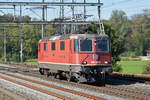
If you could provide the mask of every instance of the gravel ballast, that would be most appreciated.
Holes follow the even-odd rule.
[[[55,89],[41,85],[35,83],[31,83],[31,82],[19,79],[13,77],[2,75],[4,74],[0,74],[1,76],[9,78],[14,80],[28,84],[39,88],[53,92],[58,94],[66,96],[75,100],[90,100],[90,99],[76,95],[75,95],[71,93],[66,92],[56,89]]]
[[[17,73],[12,73],[8,72],[6,73],[14,74],[18,76],[24,77],[27,78],[34,80],[38,80],[38,81],[47,83],[62,87],[73,90],[78,91],[89,94],[103,98],[110,100],[125,100],[119,97],[117,97],[110,95],[104,94],[97,91],[93,91],[88,89],[85,89],[74,86],[63,84],[61,84],[57,82],[43,80],[39,78],[35,77],[31,77],[31,76],[24,75]],[[69,97],[73,95],[68,95]],[[83,100],[84,100],[84,98],[80,99]],[[44,88],[46,87],[41,87]],[[77,98],[76,96],[75,98]]]

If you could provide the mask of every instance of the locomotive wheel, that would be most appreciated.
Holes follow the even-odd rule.
[[[69,74],[66,74],[66,78],[69,83],[71,80],[71,78]]]
[[[55,74],[50,72],[49,73],[49,77],[53,79],[55,78]]]
[[[106,73],[102,73],[101,76],[101,82],[100,82],[102,86],[105,86],[106,77],[105,76]]]
[[[81,83],[81,81],[77,79],[75,79],[75,82],[79,84]]]
[[[56,74],[55,77],[56,79],[60,79],[60,75],[58,74]]]
[[[40,68],[39,71],[41,75],[44,75],[44,69],[42,68]]]
[[[67,78],[67,81],[70,82],[72,80],[69,78]]]
[[[49,69],[45,69],[44,71],[47,77],[51,76],[50,75]]]
[[[72,79],[72,73],[71,72],[67,72],[66,74],[66,78],[69,83]]]

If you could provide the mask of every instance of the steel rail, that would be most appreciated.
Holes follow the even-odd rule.
[[[45,90],[31,85],[21,82],[15,80],[5,77],[0,76],[0,79],[3,79],[14,83],[17,84],[30,88],[34,90],[39,91],[46,94],[59,98],[65,100],[73,100],[73,99],[66,97],[56,93]]]
[[[140,75],[136,74],[138,75],[134,74],[125,74],[117,73],[113,73],[109,75],[111,76],[109,77],[116,78],[117,78],[121,80],[126,80],[133,81],[141,83],[150,84],[150,75]]]

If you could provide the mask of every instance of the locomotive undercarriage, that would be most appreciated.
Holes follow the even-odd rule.
[[[67,79],[69,81],[83,82],[88,83],[92,83],[96,82],[100,83],[105,82],[105,75],[111,73],[112,71],[112,67],[110,66],[78,66],[72,65],[74,66],[69,65],[63,66],[65,65],[60,65],[56,66],[58,65],[45,64],[41,63],[43,64],[39,64],[39,71],[42,75],[44,74],[48,76],[57,78],[62,79]],[[63,67],[65,69],[62,69]],[[61,69],[59,69],[60,67]]]
[[[74,76],[76,80],[80,82],[85,82],[90,83],[99,82],[97,83],[101,82],[104,82],[105,80],[105,75],[111,73],[112,71],[111,67],[105,66],[106,67],[100,66],[83,66],[79,67],[80,71],[78,69],[77,72],[73,72],[73,78]]]

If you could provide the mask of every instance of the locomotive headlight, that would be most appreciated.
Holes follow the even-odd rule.
[[[82,64],[85,65],[87,64],[87,61],[83,61]]]
[[[108,64],[108,61],[103,62],[106,64]]]

